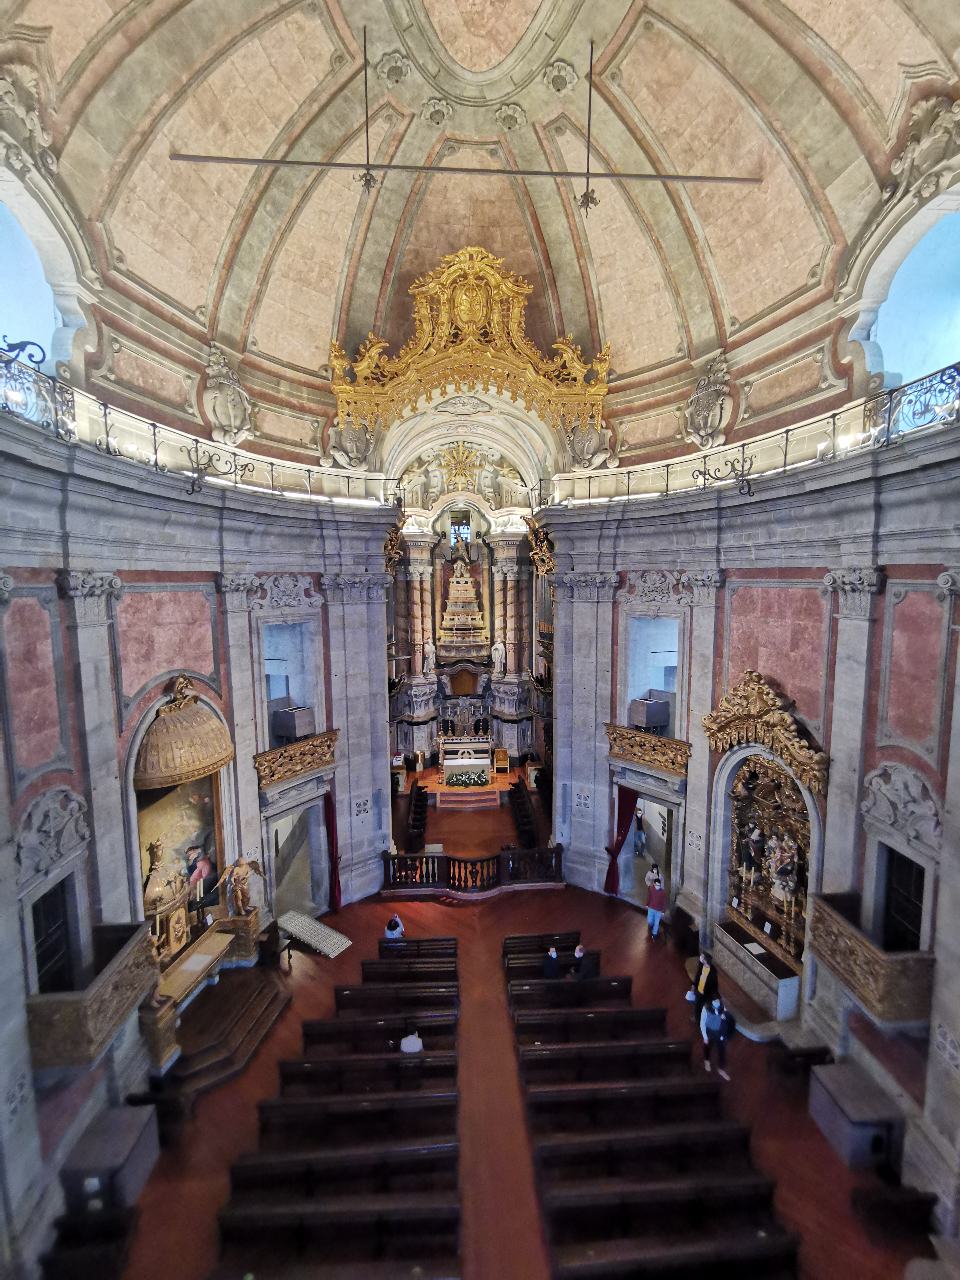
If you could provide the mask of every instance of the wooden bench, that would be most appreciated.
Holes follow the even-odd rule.
[[[504,937],[502,945],[502,956],[533,953],[545,953],[552,944],[560,951],[572,951],[581,941],[580,930],[556,933],[543,933],[524,935],[511,935]]]
[[[686,1232],[672,1239],[645,1241],[641,1239],[592,1240],[556,1247],[554,1255],[554,1278],[558,1280],[608,1280],[639,1276],[668,1276],[676,1280],[700,1280],[704,1277],[720,1277],[725,1280],[747,1275],[753,1280],[784,1280],[795,1275],[797,1240],[773,1222],[760,1235],[755,1228],[698,1233]]]
[[[382,1140],[388,1145],[397,1137],[446,1136],[456,1131],[457,1089],[435,1087],[416,1091],[375,1094],[340,1094],[319,1098],[278,1098],[262,1100],[258,1103],[261,1139],[276,1139],[289,1150],[295,1138],[301,1148],[320,1139],[325,1144],[355,1145],[359,1142]]]
[[[623,1005],[629,1004],[632,987],[632,978],[628,976],[611,976],[576,981],[546,979],[508,982],[508,996],[511,1006],[516,1009],[591,1006],[613,1003]]]
[[[379,956],[384,959],[396,956],[407,958],[421,957],[456,958],[458,949],[457,939],[453,937],[438,937],[417,939],[406,938],[394,940],[383,938],[379,940]]]
[[[458,1259],[454,1256],[444,1257],[389,1259],[350,1263],[349,1274],[350,1280],[462,1280]],[[328,1263],[312,1259],[308,1262],[297,1262],[286,1258],[278,1260],[274,1257],[257,1261],[256,1280],[345,1280],[343,1264],[337,1262]],[[209,1275],[208,1280],[246,1280],[250,1273],[248,1248],[226,1251],[237,1255],[234,1261],[228,1258]],[[89,1280],[88,1272],[82,1280]]]
[[[457,1056],[455,1051],[425,1052],[406,1055],[396,1050],[391,1053],[344,1055],[332,1058],[285,1060],[278,1063],[283,1096],[309,1095],[314,1096],[331,1093],[387,1092],[417,1089],[436,1084],[454,1084],[457,1076]]]
[[[507,955],[503,960],[507,981],[542,977],[544,962],[547,954],[545,950],[542,955],[536,953],[530,954]],[[576,962],[573,950],[558,952],[558,958],[561,974],[566,974]],[[600,962],[600,951],[589,950],[584,953],[583,962],[585,966],[594,965],[593,972],[599,974]]]
[[[457,963],[455,959],[428,957],[393,957],[385,959],[370,959],[361,961],[362,982],[396,983],[417,982],[457,982]]]
[[[302,1026],[305,1053],[312,1058],[346,1054],[386,1052],[399,1049],[399,1040],[416,1030],[423,1041],[425,1051],[449,1050],[456,1047],[458,1016],[457,1010],[423,1009],[412,1013],[374,1014],[347,1011],[332,1019],[305,1021]]]
[[[543,1183],[590,1177],[621,1177],[642,1181],[671,1174],[722,1169],[750,1169],[750,1135],[747,1127],[731,1120],[717,1119],[703,1122],[653,1123],[645,1127],[623,1127],[612,1133],[557,1133],[537,1135],[534,1146],[535,1161]]]
[[[231,1186],[234,1191],[257,1189],[272,1196],[333,1196],[404,1189],[409,1190],[456,1189],[459,1146],[454,1136],[427,1141],[415,1139],[383,1145],[354,1146],[335,1150],[320,1149],[307,1152],[259,1152],[242,1156],[231,1166]]]
[[[661,1122],[713,1120],[719,1115],[719,1081],[699,1075],[664,1079],[616,1081],[589,1083],[530,1085],[527,1091],[527,1106],[532,1131],[538,1133],[559,1131],[609,1130],[627,1126],[644,1126]]]
[[[358,1010],[368,1012],[392,1013],[401,1010],[430,1009],[456,1010],[459,1006],[459,988],[457,983],[370,983],[335,987],[335,1002],[337,1010]]]
[[[544,1043],[580,1042],[600,1040],[635,1039],[645,1035],[662,1036],[666,1027],[666,1011],[661,1008],[614,1008],[591,1007],[565,1010],[520,1009],[514,1012],[515,1027],[518,1044],[525,1045]]]
[[[612,1042],[602,1041],[519,1047],[519,1057],[524,1079],[528,1084],[552,1081],[591,1081],[659,1077],[690,1073],[690,1041],[621,1040]]]

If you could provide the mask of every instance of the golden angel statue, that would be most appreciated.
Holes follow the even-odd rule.
[[[256,859],[247,859],[245,855],[240,855],[235,863],[228,865],[217,883],[216,889],[228,881],[233,890],[234,914],[247,916],[251,909],[250,887],[249,883],[251,872],[264,879],[263,869]]]

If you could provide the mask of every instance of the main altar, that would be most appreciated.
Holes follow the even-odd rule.
[[[489,735],[454,736],[448,737],[442,734],[438,738],[440,763],[445,783],[453,775],[460,773],[486,773],[488,780],[492,773],[492,744]]]

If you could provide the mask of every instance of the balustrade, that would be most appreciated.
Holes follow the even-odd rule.
[[[493,854],[463,855],[441,853],[395,854],[384,853],[384,890],[419,892],[438,891],[467,896],[520,885],[562,883],[562,845],[534,849],[508,848]]]

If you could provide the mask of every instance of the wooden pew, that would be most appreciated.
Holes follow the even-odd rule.
[[[564,1131],[607,1130],[630,1126],[636,1127],[683,1121],[713,1120],[719,1115],[719,1081],[697,1075],[663,1079],[564,1084],[530,1085],[527,1091],[527,1104],[531,1130],[536,1133]]]
[[[614,1042],[603,1041],[519,1047],[519,1060],[526,1084],[551,1082],[598,1081],[660,1077],[690,1074],[690,1041],[647,1040],[633,1041],[622,1040]]]
[[[370,983],[335,987],[335,1002],[337,1010],[357,1010],[369,1013],[374,1012],[393,1013],[399,1010],[433,1009],[454,1010],[459,1009],[459,988],[457,983]]]
[[[507,980],[511,981],[532,978],[539,978],[543,976],[543,966],[546,950],[542,955],[537,953],[519,954],[505,956],[503,962]],[[573,950],[557,952],[561,973],[565,975],[571,969],[575,962]],[[595,964],[594,973],[599,973],[600,963],[600,951],[588,950],[584,954],[584,962]]]
[[[458,1259],[454,1256],[447,1258],[396,1258],[350,1263],[349,1280],[462,1280]],[[288,1257],[279,1259],[275,1256],[257,1260],[255,1280],[345,1280],[344,1265],[339,1262],[326,1263],[321,1260],[295,1261]],[[249,1245],[240,1249],[227,1251],[226,1258],[209,1276],[207,1280],[246,1280],[251,1273]],[[88,1274],[81,1280],[90,1280]]]
[[[402,982],[457,982],[457,963],[455,959],[428,957],[392,957],[387,959],[370,959],[362,961],[361,969],[363,982],[397,983]]]
[[[580,930],[566,932],[517,935],[511,935],[504,937],[502,945],[502,956],[546,952],[551,945],[555,945],[559,951],[572,951],[581,941]]]
[[[278,1097],[258,1102],[261,1141],[270,1141],[273,1149],[282,1146],[289,1150],[295,1141],[301,1147],[321,1140],[325,1146],[351,1146],[363,1142],[383,1141],[387,1146],[397,1138],[424,1138],[430,1135],[448,1136],[456,1132],[457,1090],[452,1087],[435,1087],[416,1091],[375,1094],[340,1094],[317,1098]]]
[[[545,1043],[572,1043],[601,1040],[636,1039],[642,1036],[663,1036],[666,1028],[666,1011],[661,1008],[598,1008],[555,1009],[517,1009],[514,1014],[517,1042],[521,1045]]]
[[[633,979],[629,976],[612,976],[581,980],[546,979],[508,982],[508,996],[512,1009],[597,1006],[603,1004],[629,1004]]]
[[[791,1280],[796,1273],[797,1240],[772,1220],[759,1234],[756,1228],[718,1230],[709,1232],[689,1231],[668,1240],[618,1239],[585,1241],[557,1246],[554,1251],[554,1280],[619,1280],[629,1276],[669,1276],[673,1280],[701,1280],[705,1277],[728,1280],[748,1275],[753,1280]]]
[[[386,1092],[419,1089],[430,1086],[455,1084],[457,1073],[457,1056],[455,1051],[426,1052],[415,1054],[405,1054],[395,1050],[391,1053],[346,1055],[323,1059],[284,1060],[278,1063],[283,1096],[316,1096],[334,1093]]]
[[[407,938],[395,940],[383,938],[379,942],[379,956],[384,959],[396,956],[407,958],[421,957],[456,958],[458,949],[457,939],[453,937],[438,937],[434,938]]]
[[[646,1127],[623,1127],[614,1132],[559,1133],[537,1135],[534,1144],[535,1161],[542,1184],[587,1178],[626,1178],[641,1181],[697,1171],[728,1169],[743,1171],[750,1168],[750,1133],[747,1127],[731,1120],[718,1119],[701,1122],[656,1123]]]
[[[304,1021],[302,1028],[305,1055],[314,1058],[359,1053],[372,1053],[398,1050],[400,1039],[417,1029],[423,1042],[425,1051],[449,1050],[456,1047],[458,1016],[457,1010],[424,1009],[407,1013],[378,1014],[347,1011],[332,1019]]]
[[[459,1147],[456,1138],[412,1139],[384,1145],[357,1146],[331,1150],[323,1148],[306,1152],[258,1152],[242,1156],[231,1166],[231,1187],[234,1192],[255,1190],[273,1198],[350,1195],[398,1190],[456,1189]]]

